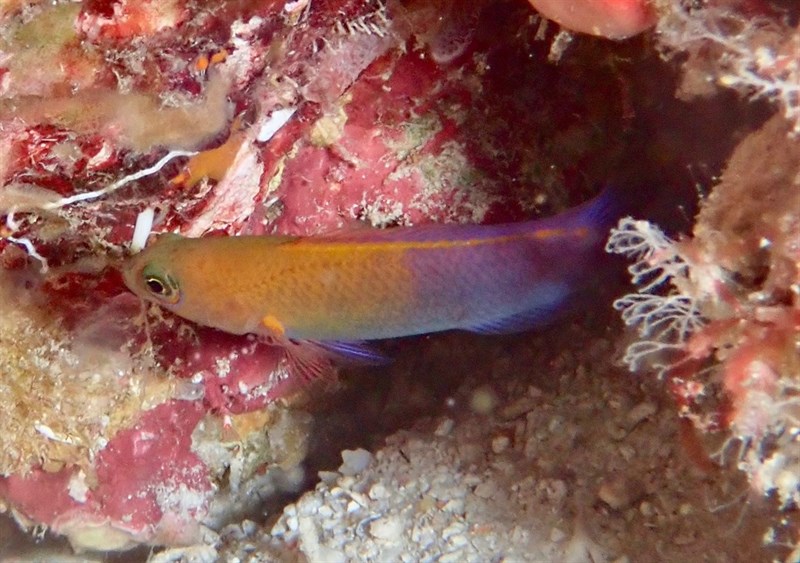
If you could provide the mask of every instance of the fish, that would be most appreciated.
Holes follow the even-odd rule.
[[[121,268],[125,284],[136,295],[192,322],[237,335],[253,334],[283,348],[290,367],[305,383],[326,377],[337,359],[374,365],[388,360],[372,346],[371,341],[454,330],[485,334],[519,333],[551,323],[576,295],[594,284],[606,235],[619,214],[619,191],[609,187],[593,200],[551,217],[496,225],[438,224],[380,229],[365,228],[316,236],[256,235],[189,238],[174,234],[163,234],[141,252],[128,258]]]

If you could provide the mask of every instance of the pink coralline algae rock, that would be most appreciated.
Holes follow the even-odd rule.
[[[99,453],[94,465],[95,474],[89,478],[84,472],[67,469],[52,474],[38,469],[25,476],[12,476],[0,481],[0,492],[13,506],[19,517],[67,535],[75,545],[85,549],[120,549],[134,546],[141,542],[185,545],[202,540],[200,521],[206,513],[213,488],[207,468],[199,457],[191,451],[191,432],[204,413],[201,402],[170,401],[144,413],[132,428],[122,431]]]
[[[34,3],[24,9],[1,12],[7,34],[0,43],[0,282],[0,369],[0,400],[14,406],[0,415],[5,432],[0,441],[0,501],[26,526],[46,525],[81,548],[120,549],[140,543],[183,545],[200,539],[217,500],[280,467],[287,471],[301,463],[306,448],[302,413],[279,410],[277,386],[284,374],[279,350],[253,338],[233,336],[191,324],[135,301],[123,285],[116,267],[130,249],[137,218],[152,217],[152,232],[205,236],[272,233],[314,235],[364,223],[379,227],[430,222],[495,222],[555,211],[586,197],[578,189],[587,169],[605,166],[603,156],[594,156],[592,131],[605,130],[625,85],[598,86],[588,73],[584,85],[565,78],[547,60],[549,46],[524,2],[365,2],[358,0],[231,2],[108,2],[99,0],[75,5]],[[264,435],[277,426],[288,432],[269,444]],[[617,37],[637,27],[627,23],[603,34]],[[638,23],[644,27],[646,7],[640,4]],[[233,484],[230,466],[240,467]]]

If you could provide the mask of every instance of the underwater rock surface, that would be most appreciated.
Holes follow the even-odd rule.
[[[148,556],[136,546],[166,547],[154,560],[206,560],[257,557],[322,561],[367,558],[482,560],[499,553],[517,559],[607,560],[786,557],[798,541],[793,508],[798,494],[796,409],[799,290],[798,115],[798,9],[779,1],[586,0],[572,16],[556,13],[553,2],[502,0],[136,2],[123,0],[75,3],[7,2],[0,10],[0,357],[0,505],[25,530],[48,530],[47,547],[30,546],[9,526],[0,527],[0,554],[68,553],[63,537],[77,550],[130,550],[130,561]],[[385,343],[392,366],[347,370],[336,389],[310,389],[274,400],[269,392],[287,376],[280,350],[252,337],[237,337],[188,323],[129,295],[116,267],[152,235],[320,234],[367,225],[382,228],[438,222],[493,223],[554,214],[588,199],[609,182],[632,187],[633,237],[665,231],[663,251],[686,264],[649,295],[686,296],[698,307],[684,334],[649,332],[639,296],[622,302],[623,320],[641,332],[626,333],[610,308],[614,297],[643,294],[624,286],[623,264],[612,260],[596,281],[600,293],[575,302],[576,315],[543,332],[506,339],[444,335]],[[623,244],[621,253],[655,266],[666,254],[631,254]],[[719,535],[736,527],[736,540],[720,546]],[[614,363],[623,357],[639,371],[632,375]],[[692,359],[670,372],[675,353]]]

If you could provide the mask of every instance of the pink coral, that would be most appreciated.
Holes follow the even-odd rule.
[[[578,32],[601,36],[613,39],[623,39],[642,32],[656,24],[657,16],[652,0],[573,0],[568,2],[563,0],[529,0],[536,10],[546,17],[555,21],[567,29]]]

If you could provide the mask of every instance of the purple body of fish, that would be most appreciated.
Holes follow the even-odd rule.
[[[502,225],[438,225],[363,231],[314,237],[245,236],[192,239],[175,236],[162,237],[123,266],[126,284],[141,297],[158,303],[182,317],[235,334],[255,333],[267,336],[288,349],[304,342],[341,355],[370,359],[372,353],[358,343],[365,341],[457,329],[483,333],[509,333],[523,331],[548,322],[595,279],[607,231],[618,216],[618,193],[610,188],[593,200],[554,217]]]

